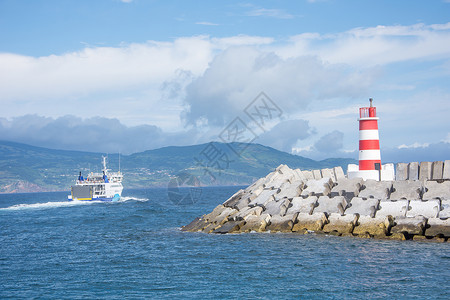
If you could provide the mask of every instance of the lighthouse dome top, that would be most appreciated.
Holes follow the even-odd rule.
[[[370,103],[370,106],[368,107],[361,107],[359,113],[360,111],[360,116],[358,120],[369,120],[373,119],[374,120],[378,120],[377,116],[376,115],[376,107],[373,107],[373,99],[371,98],[369,99]]]

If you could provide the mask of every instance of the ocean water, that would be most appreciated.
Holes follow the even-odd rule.
[[[202,214],[208,213],[240,188],[236,187],[202,188],[195,201],[181,204],[169,197],[166,189],[124,190],[123,200],[115,203],[97,202],[66,202],[67,193],[47,193],[0,195],[0,298],[79,299],[107,298],[111,299],[134,298],[233,299],[288,299],[297,298],[314,299],[371,298],[450,299],[450,244],[370,240],[319,235],[272,234],[262,233],[215,235],[181,232],[179,228]]]

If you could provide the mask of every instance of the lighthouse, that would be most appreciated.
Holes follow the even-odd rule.
[[[379,118],[377,116],[376,109],[373,105],[373,99],[370,97],[370,107],[361,107],[359,110],[359,116],[358,120],[359,124],[359,165],[349,165],[347,177],[352,178],[357,177],[362,178],[365,180],[369,179],[380,180],[393,180],[394,176],[394,171],[393,164],[381,165],[381,159],[379,138],[378,123]]]

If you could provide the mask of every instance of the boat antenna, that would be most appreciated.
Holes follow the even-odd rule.
[[[120,162],[121,162],[120,159],[120,150],[119,153],[119,174],[120,172],[120,165],[121,167]]]

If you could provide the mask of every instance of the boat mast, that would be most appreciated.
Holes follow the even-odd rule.
[[[107,170],[106,165],[106,156],[104,156],[102,155],[103,173],[104,171],[106,175]]]

